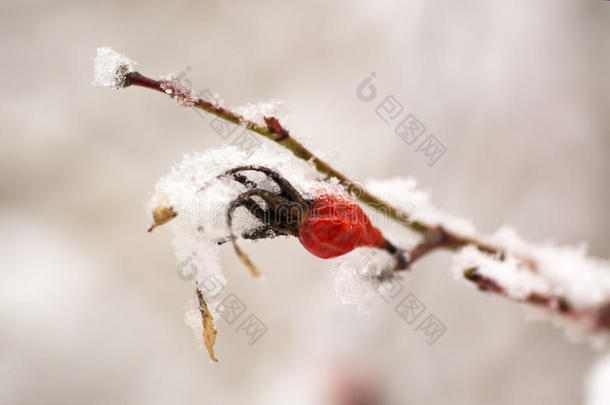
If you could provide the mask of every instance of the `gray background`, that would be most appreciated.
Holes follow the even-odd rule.
[[[143,72],[155,76],[192,67],[189,77],[195,89],[214,88],[230,106],[274,98],[287,99],[290,131],[353,178],[414,175],[442,209],[473,219],[480,230],[490,232],[509,222],[528,239],[574,244],[586,240],[595,256],[610,258],[608,192],[610,132],[609,95],[610,4],[603,1],[362,1],[254,2],[236,1],[56,2],[3,0],[0,6],[0,114],[2,138],[0,160],[0,403],[211,403],[313,403],[311,397],[327,397],[342,377],[365,390],[377,386],[389,404],[422,403],[575,404],[583,401],[583,379],[596,354],[587,344],[572,344],[549,323],[527,323],[519,306],[455,283],[449,271],[449,254],[433,255],[405,279],[405,291],[412,291],[449,329],[433,347],[381,301],[372,307],[370,316],[359,316],[354,307],[340,305],[333,293],[332,264],[309,255],[293,240],[264,242],[250,252],[266,275],[266,282],[252,280],[227,247],[222,252],[230,289],[268,326],[268,332],[253,346],[229,324],[219,322],[218,364],[211,365],[182,318],[193,288],[178,277],[167,230],[145,234],[149,219],[142,206],[157,179],[185,152],[217,146],[223,142],[196,113],[179,108],[166,97],[139,88],[116,92],[92,87],[92,59],[98,45],[109,45],[138,61]],[[382,95],[394,94],[449,150],[433,168],[374,114],[374,106],[357,100],[354,89],[370,71],[377,74],[376,84]]]

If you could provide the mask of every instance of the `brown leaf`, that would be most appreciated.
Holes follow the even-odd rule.
[[[154,222],[152,226],[148,230],[149,233],[156,227],[164,224],[170,221],[178,215],[173,209],[173,207],[169,206],[161,206],[154,209],[152,213]]]
[[[216,339],[217,331],[214,324],[213,318],[211,314],[200,290],[197,287],[197,293],[199,304],[199,308],[201,312],[202,316],[203,328],[203,339],[209,354],[210,359],[215,362],[219,361],[214,354],[213,347],[215,343]]]

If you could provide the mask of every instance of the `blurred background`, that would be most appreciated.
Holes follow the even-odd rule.
[[[446,326],[447,332],[433,345],[380,299],[365,316],[338,301],[333,290],[332,263],[309,256],[295,240],[265,241],[252,254],[267,280],[253,280],[227,247],[222,252],[230,290],[267,326],[267,332],[253,345],[232,324],[218,320],[217,363],[212,365],[182,318],[193,293],[191,284],[179,279],[167,229],[146,234],[150,219],[143,207],[156,181],[186,152],[220,146],[224,141],[209,127],[209,121],[157,94],[138,88],[114,91],[92,87],[92,60],[98,45],[110,46],[139,62],[139,70],[153,77],[186,71],[195,91],[212,88],[230,106],[276,98],[287,100],[290,132],[354,179],[413,175],[441,209],[472,219],[482,232],[491,232],[508,222],[529,240],[575,244],[586,240],[593,255],[609,259],[610,91],[610,3],[603,1],[357,1],[176,1],[102,2],[2,0],[0,17],[2,146],[0,150],[0,398],[1,404],[71,403],[190,404],[418,404],[422,403],[571,404],[584,402],[584,378],[598,354],[588,344],[572,344],[550,323],[528,323],[518,305],[479,293],[452,279],[449,254],[432,255],[404,279],[404,291],[413,293]],[[432,166],[374,113],[378,102],[366,103],[356,97],[356,87],[374,71],[379,97],[392,95],[446,146],[446,153]]]

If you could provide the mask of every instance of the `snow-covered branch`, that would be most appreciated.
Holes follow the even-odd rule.
[[[95,85],[114,88],[136,86],[151,89],[170,96],[182,106],[200,109],[263,137],[272,142],[262,144],[247,158],[234,146],[226,145],[218,149],[189,155],[157,184],[149,209],[155,214],[153,227],[171,221],[177,257],[181,261],[189,258],[194,265],[193,280],[202,285],[210,274],[223,280],[217,253],[219,243],[227,240],[225,209],[243,190],[248,179],[242,179],[241,184],[217,181],[217,176],[233,167],[243,165],[263,165],[281,173],[306,199],[313,199],[323,190],[350,194],[368,207],[373,223],[382,228],[383,218],[389,218],[420,238],[410,249],[405,249],[406,266],[393,267],[403,271],[431,252],[443,249],[455,251],[453,268],[456,276],[481,290],[540,308],[583,331],[594,333],[610,330],[610,263],[586,256],[585,248],[561,248],[550,245],[536,245],[524,242],[512,231],[504,229],[491,236],[481,236],[469,223],[436,210],[430,202],[427,194],[417,190],[413,179],[395,179],[367,182],[364,187],[340,173],[315,155],[291,135],[275,117],[263,116],[256,119],[247,118],[216,102],[201,98],[174,76],[156,80],[134,71],[135,63],[107,48],[99,48],[95,64]],[[240,234],[246,235],[261,225],[256,219],[248,217],[237,225]],[[396,245],[405,248],[408,239],[397,235],[394,239]],[[257,178],[255,184],[274,187],[267,179]],[[377,271],[377,282],[389,274]],[[388,263],[387,256],[379,254],[380,260]],[[395,231],[383,229],[384,233],[390,235]],[[408,202],[410,209],[405,209],[404,202]]]

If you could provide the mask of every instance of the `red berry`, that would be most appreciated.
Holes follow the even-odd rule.
[[[380,230],[372,225],[368,217],[356,202],[346,196],[323,194],[315,199],[311,205],[308,216],[303,223],[299,231],[299,239],[303,246],[311,253],[321,258],[330,258],[343,255],[358,247],[367,246],[385,248],[386,243]]]

